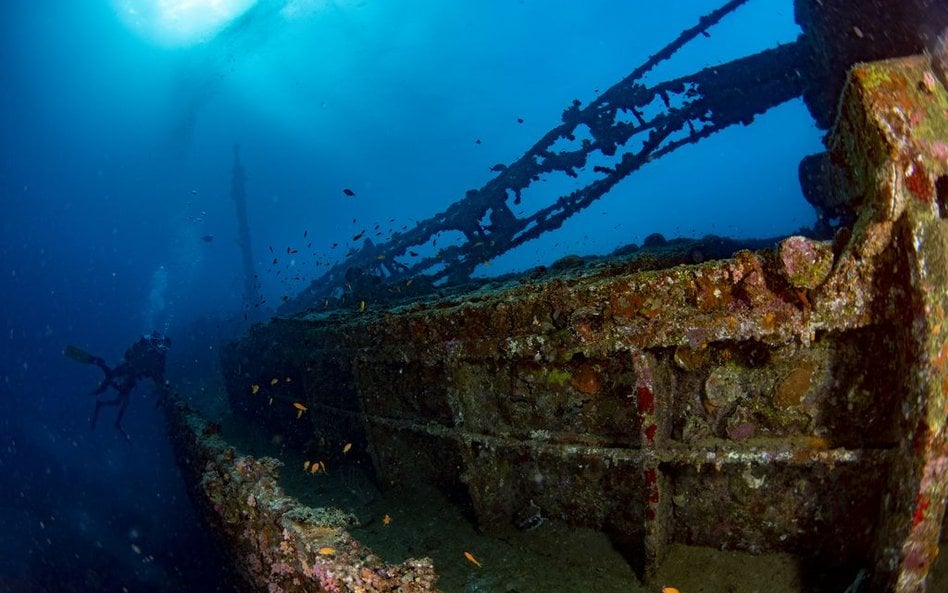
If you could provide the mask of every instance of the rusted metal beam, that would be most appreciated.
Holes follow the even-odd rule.
[[[881,513],[875,549],[875,585],[880,590],[913,593],[924,593],[926,578],[938,552],[939,535],[943,525],[948,488],[948,313],[948,90],[939,82],[927,55],[855,66],[851,73],[830,149],[831,156],[848,174],[849,191],[864,201],[859,225],[870,239],[874,229],[891,228],[889,249],[898,254],[897,262],[901,281],[898,311],[893,311],[892,355],[898,362],[901,405],[897,418],[900,436],[888,480],[887,497]],[[865,240],[863,246],[875,251],[884,246]]]

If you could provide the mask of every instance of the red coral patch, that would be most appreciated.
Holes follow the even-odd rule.
[[[912,194],[921,200],[930,203],[933,199],[933,191],[931,182],[924,168],[921,163],[916,162],[910,167],[910,172],[905,179],[905,184]]]

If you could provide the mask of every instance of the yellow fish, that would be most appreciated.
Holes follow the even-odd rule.
[[[277,378],[273,378],[270,382],[271,385],[276,385],[279,381],[279,379]]]
[[[352,446],[352,444],[347,442],[343,447],[342,451],[345,455],[346,454],[351,450]]]
[[[259,384],[253,384],[251,387],[251,393],[254,394],[258,393],[260,388]]]
[[[336,553],[336,548],[329,546],[323,546],[318,549],[318,553],[325,556],[332,555]]]
[[[313,474],[317,473],[319,470],[319,463],[317,462],[313,462],[310,467],[310,473]]]
[[[308,470],[310,466],[310,462],[309,460],[305,460],[303,466],[304,472]]]
[[[299,402],[294,402],[293,406],[298,410],[298,413],[297,418],[301,417],[303,413],[307,411],[307,407],[303,404]]]
[[[364,301],[360,301],[359,310],[360,312],[364,312],[366,305],[365,301],[363,300]]]
[[[465,558],[470,562],[478,567],[482,567],[482,564],[469,552],[465,551],[464,554]]]
[[[391,523],[392,519],[390,515],[389,514],[385,514],[383,518],[383,523],[384,525],[388,525]]]
[[[679,589],[678,589],[674,587],[665,586],[667,587],[663,587],[662,592],[663,593],[680,593]]]

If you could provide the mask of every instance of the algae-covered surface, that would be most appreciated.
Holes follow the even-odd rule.
[[[335,506],[353,513],[359,520],[351,534],[388,563],[398,563],[410,558],[431,557],[438,575],[437,587],[447,593],[487,592],[508,593],[563,593],[581,591],[637,593],[660,591],[662,586],[676,587],[684,593],[765,593],[810,593],[814,591],[842,591],[845,587],[819,587],[790,554],[751,554],[690,546],[672,545],[652,587],[646,586],[637,577],[629,562],[617,551],[604,533],[547,520],[533,530],[493,529],[489,533],[478,529],[471,510],[454,502],[437,489],[421,484],[403,484],[381,492],[358,464],[339,467],[329,465],[312,474],[312,459],[307,459],[276,436],[243,423],[224,421],[222,432],[228,442],[247,454],[276,457],[284,464],[280,471],[280,486],[301,502],[312,507]],[[831,581],[849,581],[850,575],[838,575]]]
[[[387,563],[401,562],[408,558],[431,557],[439,577],[436,585],[446,593],[482,591],[513,593],[530,593],[580,591],[594,583],[596,591],[635,593],[649,591],[637,579],[632,569],[604,535],[594,530],[573,528],[549,521],[532,531],[511,530],[486,534],[479,531],[464,508],[455,505],[436,489],[418,483],[382,493],[359,467],[329,467],[314,474],[304,468],[305,459],[296,451],[271,436],[242,424],[226,422],[223,429],[230,443],[251,454],[273,456],[283,461],[279,485],[303,503],[314,507],[337,506],[353,513],[360,523],[351,533]],[[465,556],[466,551],[479,563],[479,567]]]
[[[353,531],[354,535],[390,562],[416,555],[431,556],[440,577],[437,585],[446,592],[487,591],[527,593],[549,591],[581,591],[593,585],[596,590],[605,592],[648,591],[637,580],[632,570],[603,535],[593,530],[572,528],[549,521],[528,533],[513,528],[488,534],[480,533],[465,515],[464,510],[453,505],[437,491],[429,488],[414,488],[380,497],[368,507],[377,518],[388,514],[392,519],[387,525],[381,520],[374,520]],[[465,551],[480,563],[479,567],[465,557]]]

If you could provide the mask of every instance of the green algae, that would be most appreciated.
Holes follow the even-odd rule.
[[[572,377],[571,373],[562,369],[553,368],[544,370],[544,381],[555,386],[562,387],[571,381]]]

